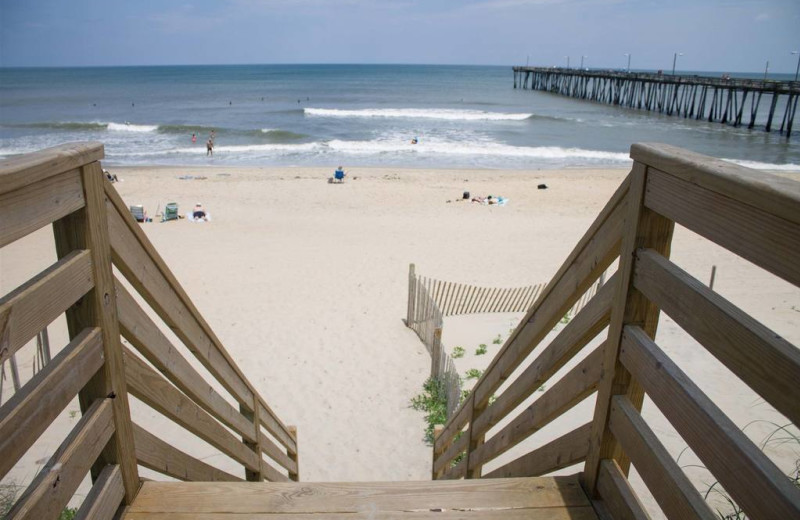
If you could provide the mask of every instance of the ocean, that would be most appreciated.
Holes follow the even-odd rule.
[[[511,66],[320,65],[243,65],[68,68],[0,68],[0,158],[72,141],[99,141],[105,144],[105,165],[266,166],[388,166],[424,168],[530,169],[576,167],[627,166],[629,146],[635,142],[663,142],[759,168],[800,171],[800,132],[789,140],[778,133],[692,120],[578,100],[547,93],[514,88]],[[206,142],[212,130],[215,135],[214,157],[206,157]],[[768,101],[762,100],[761,113],[768,112]],[[792,79],[787,75],[773,75],[777,79]]]

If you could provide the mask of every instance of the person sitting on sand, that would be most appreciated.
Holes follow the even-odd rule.
[[[201,203],[198,202],[195,206],[192,214],[192,218],[197,221],[204,220],[202,221],[207,221],[207,215]]]

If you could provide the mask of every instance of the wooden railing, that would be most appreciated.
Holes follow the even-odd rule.
[[[626,478],[632,462],[662,510],[670,518],[717,518],[639,413],[646,393],[732,498],[752,518],[800,518],[800,491],[653,341],[661,309],[731,371],[796,426],[800,423],[800,350],[668,260],[675,222],[798,287],[800,283],[800,189],[797,183],[664,145],[633,145],[633,169],[482,376],[453,418],[439,432],[434,445],[433,478],[538,476],[584,462],[583,479],[586,491],[605,506],[614,518],[647,518],[647,514]],[[594,415],[568,433],[485,474],[482,468],[596,392]],[[619,256],[618,271],[573,319],[545,347],[538,346],[565,313]],[[518,407],[594,339],[597,346],[529,405],[519,411]],[[502,385],[519,368],[518,376],[500,390]],[[505,425],[488,435],[503,420]]]
[[[78,394],[82,418],[13,506],[8,518],[56,518],[89,471],[94,483],[79,512],[81,518],[109,517],[134,499],[140,484],[138,465],[180,480],[299,480],[296,431],[279,420],[235,363],[127,210],[125,204],[104,176],[99,162],[104,152],[101,144],[85,143],[58,147],[0,162],[0,248],[52,223],[58,262],[0,299],[0,361],[5,361],[60,315],[66,313],[70,342],[0,408],[0,475],[4,476]],[[166,441],[131,417],[129,394],[198,437],[241,466],[241,476],[223,471],[175,447],[183,440]],[[180,351],[190,352],[217,382],[208,381]],[[142,305],[147,305],[164,325],[159,326]],[[179,339],[172,342],[164,331],[168,331]],[[131,344],[123,347],[120,335]],[[114,277],[114,267],[124,278]]]

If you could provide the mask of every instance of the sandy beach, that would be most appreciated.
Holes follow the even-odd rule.
[[[549,281],[626,174],[627,170],[500,171],[372,169],[350,168],[344,184],[328,184],[333,168],[196,168],[113,168],[122,181],[115,185],[127,204],[142,204],[155,222],[141,225],[203,315],[257,389],[284,422],[298,427],[302,481],[429,480],[432,450],[423,442],[423,415],[409,407],[409,399],[419,392],[430,371],[430,357],[416,335],[404,325],[409,263],[423,276],[484,286],[513,287]],[[800,295],[796,289],[682,229],[676,229],[672,258],[700,280],[708,281],[713,264],[717,266],[714,289],[797,345],[800,341]],[[781,418],[758,400],[666,316],[660,325],[658,341],[740,427],[760,418],[780,424]],[[502,345],[491,343],[498,334],[505,338],[521,316],[504,314],[448,318],[445,322],[445,346],[462,345],[468,353],[458,369],[483,368]],[[12,289],[36,262],[47,264],[53,239],[46,229],[2,253],[2,290]],[[60,426],[77,420],[69,414],[70,407],[9,476],[21,480],[30,476],[38,461],[56,445]],[[212,217],[211,222],[194,224],[185,219],[159,224],[157,214],[169,202],[177,202],[184,214],[200,201]],[[682,442],[648,401],[644,412],[675,457],[684,449]],[[505,206],[488,206],[460,200],[466,190],[471,196],[503,196],[510,200]],[[569,419],[538,434],[521,446],[523,450],[571,427]],[[187,440],[183,448],[202,457],[213,453],[199,441]],[[51,330],[51,343],[62,346],[67,336],[62,323]],[[756,423],[745,431],[760,442],[770,426]],[[788,471],[796,459],[786,450],[777,452],[778,463]],[[148,425],[179,435],[150,413]],[[488,344],[488,356],[473,355],[480,343]],[[30,360],[22,357],[21,371],[30,374]],[[587,401],[575,413],[586,413],[593,403]],[[522,452],[513,450],[502,460],[510,460]],[[686,453],[680,463],[695,463]],[[134,415],[143,412],[134,401]]]

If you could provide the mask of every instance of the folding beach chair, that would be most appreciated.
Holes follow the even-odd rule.
[[[162,218],[162,222],[173,220],[177,220],[179,215],[178,204],[174,202],[171,202],[166,204]]]
[[[342,182],[344,181],[344,178],[345,174],[343,170],[339,169],[338,168],[335,172],[334,177],[335,181]]]
[[[131,213],[137,222],[145,222],[145,213],[142,205],[133,205],[129,207]]]

